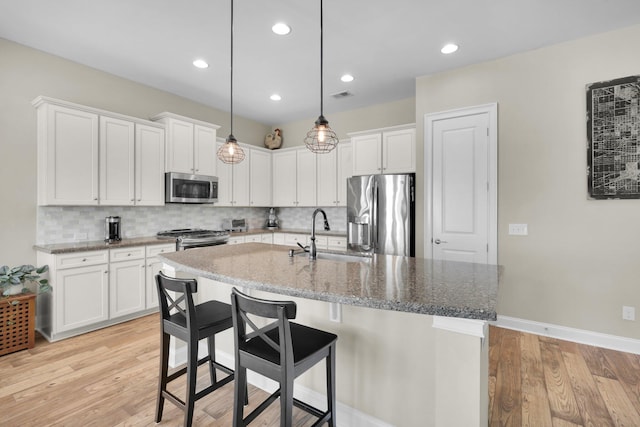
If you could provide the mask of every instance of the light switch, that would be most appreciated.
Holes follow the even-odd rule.
[[[509,224],[509,235],[528,235],[528,225],[526,224]]]

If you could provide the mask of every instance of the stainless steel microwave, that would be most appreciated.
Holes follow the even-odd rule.
[[[218,201],[218,178],[213,176],[197,175],[188,174],[173,172],[167,172],[165,175],[165,203],[213,203]]]

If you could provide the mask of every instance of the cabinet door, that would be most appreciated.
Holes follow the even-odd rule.
[[[156,257],[147,258],[146,275],[145,285],[146,289],[146,308],[148,309],[158,307],[159,303],[155,276],[160,272],[162,268],[163,262],[159,261]]]
[[[146,278],[145,282],[146,296],[146,308],[148,309],[158,307],[159,303],[155,276],[161,271],[163,263],[154,255],[175,252],[175,244],[170,244],[168,245],[158,245],[148,246],[145,248],[146,260]]]
[[[138,312],[144,310],[146,305],[145,290],[145,282],[146,276],[145,263],[144,259],[116,262],[110,264],[109,283],[109,316],[111,319]]]
[[[165,147],[164,140],[164,129],[138,124],[136,124],[136,148],[135,189],[136,199],[135,204],[142,206],[163,206],[165,197],[164,184]]]
[[[250,207],[266,207],[272,205],[272,182],[271,153],[259,150],[251,150],[250,151]]]
[[[297,206],[296,182],[297,178],[296,163],[296,149],[291,151],[274,152],[272,157],[273,195],[273,205],[282,207],[289,206]]]
[[[352,145],[351,143],[339,143],[337,150],[337,201],[336,206],[346,206],[347,190],[347,179],[353,175],[353,168]]]
[[[353,153],[353,175],[361,175],[378,174],[382,172],[382,136],[379,132],[374,134],[355,136],[351,138]]]
[[[194,173],[196,174],[212,176],[216,176],[217,170],[217,153],[216,138],[217,130],[211,128],[199,125],[194,125]]]
[[[297,150],[297,206],[316,206],[317,202],[316,196],[317,192],[316,185],[316,173],[317,169],[316,164],[316,154],[304,148]]]
[[[99,204],[112,206],[133,205],[135,200],[135,138],[134,123],[129,121],[104,116],[100,116],[100,134],[99,145],[100,159],[99,163],[100,179]]]
[[[217,206],[232,206],[233,188],[233,170],[231,164],[227,164],[218,159],[217,162],[218,191],[218,201],[214,204]],[[218,143],[217,145],[218,149],[224,143]]]
[[[335,206],[337,202],[337,153],[337,149],[335,149],[330,152],[317,155],[317,206]]]
[[[58,270],[56,274],[54,295],[55,301],[55,324],[54,331],[59,332],[66,331],[104,321],[109,319],[108,288],[108,264]]]
[[[166,161],[166,172],[178,172],[192,174],[194,173],[194,124],[174,119],[167,119]]]
[[[387,174],[398,173],[408,173],[415,172],[416,168],[415,163],[415,129],[405,129],[403,130],[383,132],[383,173]]]
[[[232,206],[250,206],[250,160],[251,154],[249,149],[244,148],[246,158],[242,162],[231,165],[232,173]]]
[[[68,108],[51,105],[45,105],[38,110],[38,133],[39,205],[98,205],[98,115]]]

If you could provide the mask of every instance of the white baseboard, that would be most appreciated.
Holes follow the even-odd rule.
[[[337,402],[336,417],[338,427],[395,427],[389,424],[339,402]],[[326,395],[322,394],[303,386],[297,385],[294,388],[294,397],[319,409],[326,409]],[[249,383],[269,393],[273,393],[277,388],[277,383],[263,376],[249,370],[247,374],[247,379]],[[170,360],[170,365],[174,367],[187,362],[187,350],[186,345],[178,348],[174,355]],[[223,365],[233,369],[235,363],[232,355],[222,351],[216,350],[216,360]],[[199,358],[204,357],[207,353],[206,345],[199,345]]]
[[[635,354],[640,354],[640,340],[595,332],[545,323],[498,315],[497,321],[490,323],[496,326],[559,339],[578,343],[610,349]]]

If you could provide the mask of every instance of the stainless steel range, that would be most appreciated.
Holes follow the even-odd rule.
[[[156,237],[176,239],[176,250],[179,251],[194,248],[208,246],[218,245],[227,243],[230,235],[229,231],[215,230],[193,229],[175,229],[173,230],[167,230],[158,232]]]

